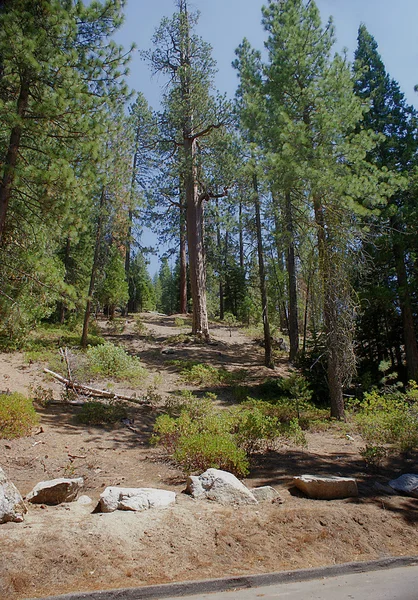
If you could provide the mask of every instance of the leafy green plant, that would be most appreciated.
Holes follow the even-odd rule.
[[[381,394],[376,390],[365,394],[359,410],[355,417],[361,434],[368,445],[374,446],[386,444],[391,444],[401,452],[408,452],[418,447],[418,415],[417,386],[416,382],[411,382],[405,394],[400,392],[385,394]]]
[[[169,362],[180,369],[180,376],[183,381],[188,384],[212,386],[225,385],[236,385],[246,380],[248,376],[247,369],[242,369],[235,371],[229,371],[223,367],[218,368],[205,364],[194,361],[173,360]]]
[[[369,468],[373,468],[377,469],[380,465],[383,459],[387,457],[388,453],[388,449],[383,446],[379,445],[366,445],[361,451],[360,449],[360,454],[366,463]]]
[[[83,424],[90,425],[99,425],[114,424],[127,417],[126,408],[118,404],[114,404],[114,403],[106,405],[100,402],[94,401],[84,403],[77,417],[77,421]]]
[[[215,468],[229,471],[239,476],[246,476],[249,472],[249,461],[247,456],[245,450],[239,447],[231,435],[219,433],[215,434],[208,432],[199,432],[186,437],[181,438],[173,454],[174,460],[181,465],[186,473],[196,472],[202,472],[209,468]]]
[[[174,323],[175,327],[180,328],[186,327],[187,325],[186,320],[183,318],[179,317],[175,317],[174,319]]]
[[[281,424],[276,416],[268,413],[266,403],[259,403],[263,406],[257,406],[254,402],[227,410],[218,410],[212,402],[217,398],[212,394],[207,394],[202,398],[198,398],[189,391],[172,398],[165,403],[169,414],[163,414],[157,418],[154,428],[153,443],[161,445],[186,472],[212,467],[223,468],[244,476],[248,471],[249,457],[255,452],[271,448],[276,438],[287,435],[287,428]]]
[[[0,438],[5,439],[10,439],[30,435],[32,427],[36,425],[39,421],[39,417],[35,411],[32,401],[23,395],[18,393],[0,394]]]
[[[137,357],[130,356],[124,349],[109,342],[105,343],[95,347],[89,347],[87,351],[88,367],[92,373],[121,380],[125,379],[131,381],[141,381],[146,377],[147,373]]]

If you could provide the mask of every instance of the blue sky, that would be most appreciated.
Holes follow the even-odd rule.
[[[337,41],[335,49],[339,51],[346,47],[350,61],[357,45],[357,32],[362,21],[377,41],[382,59],[391,77],[398,81],[409,103],[418,107],[418,93],[414,93],[414,85],[418,83],[418,0],[316,0],[324,23],[332,14],[335,24]],[[218,71],[215,83],[220,92],[233,97],[237,83],[236,73],[231,66],[235,49],[245,36],[256,49],[262,49],[265,35],[261,25],[261,7],[268,2],[262,0],[190,0],[190,7],[200,11],[199,34],[213,46],[213,56],[217,62]],[[127,48],[134,41],[139,50],[150,49],[151,38],[162,17],[171,15],[175,9],[174,0],[128,0],[125,12],[126,17],[124,25],[117,34],[116,40]],[[130,66],[129,85],[137,91],[142,91],[153,109],[158,109],[163,79],[152,77],[148,66],[135,51]],[[145,231],[142,240],[144,245],[155,244],[155,237]],[[150,270],[152,274],[158,269],[158,262],[155,256],[151,259]]]
[[[418,80],[418,0],[316,0],[324,22],[332,15],[335,23],[337,40],[336,51],[347,47],[350,59],[356,47],[357,29],[363,21],[378,43],[383,60],[390,75],[399,82],[409,102],[418,106],[418,96],[413,89]],[[217,62],[219,70],[216,83],[219,90],[233,96],[237,82],[236,75],[231,66],[235,49],[245,36],[255,48],[262,49],[265,36],[261,23],[261,8],[266,2],[262,0],[190,0],[190,5],[200,11],[199,34],[213,46],[213,55]],[[170,16],[174,10],[174,0],[128,0],[126,10],[126,21],[115,39],[127,47],[134,41],[139,49],[149,49],[152,34],[163,16]],[[152,106],[157,109],[161,82],[157,77],[151,78],[149,70],[136,51],[131,62],[129,82],[134,89],[143,92]]]

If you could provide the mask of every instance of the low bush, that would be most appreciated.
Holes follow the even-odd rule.
[[[88,362],[87,367],[91,373],[107,377],[118,380],[128,380],[132,382],[138,382],[142,380],[146,377],[147,373],[146,369],[142,366],[138,358],[129,355],[124,349],[109,342],[94,347],[89,347],[86,354]]]
[[[410,382],[408,389],[405,393],[399,392],[386,394],[382,394],[375,390],[365,394],[355,418],[362,436],[368,446],[375,447],[390,443],[394,449],[403,452],[408,452],[418,448],[418,385],[414,382]]]
[[[201,386],[207,386],[236,385],[241,383],[247,379],[248,375],[247,370],[243,369],[235,371],[229,371],[223,367],[218,368],[205,364],[194,361],[173,360],[170,364],[172,364],[180,369],[180,378],[186,383]]]
[[[242,476],[248,474],[249,458],[256,452],[272,449],[279,438],[286,438],[299,445],[306,445],[306,440],[297,419],[283,424],[276,413],[277,407],[262,401],[252,400],[227,410],[217,410],[212,401],[217,398],[211,393],[202,398],[196,398],[190,391],[171,399],[165,406],[169,413],[158,416],[154,428],[153,443],[161,445],[177,464],[188,473],[198,470],[204,470],[211,467],[225,469]]]
[[[197,472],[201,473],[208,468],[215,468],[225,470],[233,473],[239,476],[246,476],[249,472],[249,461],[247,456],[245,450],[239,447],[231,435],[227,434],[213,434],[209,432],[203,432],[201,433],[196,433],[190,436],[181,438],[173,454],[174,460],[181,465],[186,473]]]
[[[114,424],[127,417],[126,407],[116,404],[110,404],[106,405],[100,402],[94,401],[90,402],[86,402],[82,407],[77,417],[77,421],[83,424],[90,425],[99,425]]]
[[[32,427],[36,425],[39,421],[39,417],[35,411],[32,400],[19,393],[14,393],[10,394],[0,394],[0,438],[5,439],[10,439],[30,435]]]

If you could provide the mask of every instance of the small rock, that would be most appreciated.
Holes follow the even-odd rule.
[[[141,511],[153,508],[162,508],[175,503],[176,498],[176,494],[170,491],[150,488],[123,488],[111,486],[105,489],[100,496],[100,500],[99,504],[101,512],[109,513],[118,510],[122,510]]]
[[[162,348],[161,354],[166,355],[170,355],[175,354],[175,350],[172,348],[164,348],[163,350]]]
[[[403,493],[414,498],[418,498],[418,474],[405,474],[389,482],[389,486],[395,490]]]
[[[0,523],[12,522],[16,522],[18,523],[23,522],[25,513],[27,512],[27,508],[20,493],[14,484],[9,480],[4,471],[0,467]]]
[[[330,476],[326,477],[305,474],[299,477],[294,477],[293,482],[296,487],[311,498],[316,499],[325,499],[327,500],[354,497],[358,497],[358,490],[355,478],[334,477]]]
[[[252,493],[258,502],[269,501],[277,503],[281,503],[283,501],[279,493],[273,487],[269,486],[262,486],[260,487],[251,489]]]
[[[88,505],[92,503],[92,499],[88,496],[86,495],[82,495],[77,499],[77,503],[83,505]]]
[[[214,469],[209,469],[200,476],[189,476],[187,480],[186,492],[190,494],[197,499],[208,499],[225,505],[242,504],[259,504],[253,493],[231,473],[222,470]]]
[[[51,480],[38,483],[26,497],[26,500],[32,503],[46,504],[51,505],[57,505],[63,502],[70,502],[76,499],[78,493],[84,484],[84,480],[81,478],[70,479],[66,478],[60,478]]]
[[[373,486],[376,491],[388,495],[396,495],[396,493],[393,488],[388,485],[381,484],[380,482],[374,482]]]

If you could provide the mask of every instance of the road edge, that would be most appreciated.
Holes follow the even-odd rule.
[[[214,579],[188,581],[132,588],[124,588],[90,592],[71,593],[39,599],[26,599],[30,600],[153,600],[171,597],[177,597],[228,591],[304,581],[364,572],[413,566],[418,566],[418,556],[405,556],[401,557],[394,557],[364,562],[351,562],[328,566],[290,571],[284,571],[272,573],[240,576],[229,577]]]

